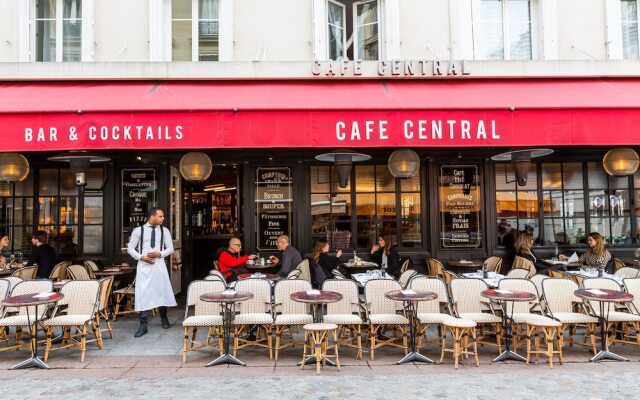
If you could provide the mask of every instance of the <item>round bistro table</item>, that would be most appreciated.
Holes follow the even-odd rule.
[[[1,301],[2,305],[6,307],[35,307],[35,312],[34,319],[32,322],[27,308],[27,319],[29,330],[32,353],[32,357],[9,368],[10,370],[34,367],[45,369],[49,369],[49,367],[37,354],[37,331],[36,332],[36,337],[34,338],[32,333],[34,328],[37,330],[38,316],[38,306],[43,305],[47,305],[52,303],[56,303],[62,299],[64,295],[60,293],[52,293],[48,296],[44,297],[34,297],[38,295],[38,293],[28,294],[10,297]]]
[[[262,273],[259,272],[255,273],[247,273],[238,275],[238,280],[255,279],[259,279],[271,281],[276,281],[280,279],[281,278],[279,275],[275,274],[267,273]]]
[[[229,352],[231,337],[231,331],[233,327],[233,317],[235,313],[235,303],[251,299],[255,296],[252,293],[244,291],[233,291],[232,293],[218,292],[206,293],[200,296],[200,301],[220,303],[222,310],[223,318],[224,353],[220,356],[206,365],[207,367],[222,364],[229,364],[245,366],[247,365],[235,357]]]
[[[385,293],[385,297],[395,301],[403,302],[403,305],[409,317],[410,333],[410,352],[395,364],[401,364],[418,361],[428,363],[434,363],[434,361],[419,353],[416,347],[416,339],[417,303],[421,301],[429,301],[437,299],[437,294],[430,291],[416,291],[396,290]]]
[[[526,362],[525,358],[511,350],[511,343],[513,323],[513,313],[514,303],[535,300],[536,296],[535,294],[525,291],[511,290],[489,289],[481,292],[482,296],[490,300],[501,304],[503,312],[502,313],[502,324],[505,337],[505,350],[497,357],[492,361],[496,362],[498,361],[513,360]],[[511,312],[508,314],[508,303],[511,303]]]

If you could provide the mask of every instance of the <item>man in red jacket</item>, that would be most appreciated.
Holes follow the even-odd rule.
[[[236,238],[232,238],[229,242],[229,247],[220,253],[218,261],[218,269],[224,274],[228,282],[236,281],[239,274],[249,272],[244,268],[246,261],[255,259],[257,256],[253,254],[250,255],[240,256],[240,250],[243,248],[240,240]]]

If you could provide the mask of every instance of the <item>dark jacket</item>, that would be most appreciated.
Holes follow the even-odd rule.
[[[400,271],[401,267],[399,254],[398,254],[396,246],[391,247],[387,256],[387,263],[386,272],[393,276],[397,279],[400,275]],[[371,255],[371,260],[381,266],[382,262],[382,257],[384,249],[382,247],[375,252]]]
[[[311,271],[311,275],[312,283],[314,288],[321,288],[325,280],[334,278],[332,271],[336,268],[339,261],[337,257],[325,253],[321,253],[318,262],[309,257],[309,263]]]
[[[280,263],[280,269],[278,275],[284,278],[302,262],[302,257],[298,250],[289,244],[282,253],[279,261]]]
[[[555,270],[561,269],[565,266],[562,265],[552,266],[544,263],[537,257],[533,254],[525,253],[526,252],[521,252],[517,254],[517,255],[530,261],[534,264],[535,269],[536,267],[537,274],[548,275],[548,269],[551,268]]]
[[[36,276],[39,278],[48,278],[53,268],[57,263],[57,257],[54,248],[47,244],[41,244],[33,249],[31,257],[28,263],[28,265],[38,264],[38,267]]]

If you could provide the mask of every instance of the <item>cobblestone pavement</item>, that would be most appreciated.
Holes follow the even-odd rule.
[[[237,356],[247,363],[247,367],[229,366],[203,367],[215,356],[209,351],[195,351],[190,354],[187,363],[182,363],[182,332],[179,326],[181,313],[175,309],[170,315],[174,326],[168,330],[160,330],[158,318],[152,321],[149,334],[139,339],[132,338],[138,322],[133,318],[120,319],[114,324],[116,339],[106,339],[104,349],[99,351],[94,343],[89,345],[85,362],[81,364],[78,350],[68,349],[52,352],[49,359],[50,370],[23,370],[13,371],[6,369],[29,356],[26,351],[0,351],[0,399],[67,399],[80,397],[90,399],[193,399],[198,398],[291,399],[295,398],[328,399],[340,398],[363,399],[423,399],[427,398],[462,399],[534,399],[554,397],[560,399],[603,399],[634,398],[640,389],[640,349],[634,345],[613,346],[613,350],[629,358],[630,362],[588,363],[590,355],[586,348],[578,346],[566,348],[564,365],[555,365],[552,370],[544,363],[525,365],[517,362],[491,363],[496,351],[488,347],[480,349],[480,367],[474,367],[470,360],[465,360],[456,372],[449,354],[442,365],[424,365],[420,364],[394,365],[401,355],[400,349],[382,349],[376,352],[376,360],[355,360],[353,351],[345,348],[341,353],[342,371],[328,367],[317,377],[313,366],[303,370],[294,365],[300,360],[301,347],[285,349],[278,362],[270,360],[265,349],[243,349]],[[423,353],[434,359],[439,357],[438,347],[430,346]]]

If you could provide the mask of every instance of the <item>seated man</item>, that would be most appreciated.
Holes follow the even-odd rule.
[[[282,277],[286,277],[293,270],[302,262],[302,257],[299,251],[289,244],[289,237],[285,235],[278,236],[277,243],[276,242],[277,247],[282,253],[281,259],[271,255],[270,260],[275,264],[280,263],[280,268],[278,275]]]
[[[32,237],[32,243],[35,247],[32,252],[28,265],[32,265],[37,264],[38,266],[36,278],[48,278],[53,268],[57,262],[57,257],[54,249],[47,242],[47,232],[38,229]]]
[[[224,274],[227,281],[228,282],[236,281],[239,274],[245,273],[249,272],[243,267],[248,260],[254,260],[257,256],[253,254],[242,256],[239,253],[242,247],[241,241],[237,238],[232,238],[229,242],[229,247],[220,253],[218,260],[218,269]]]

